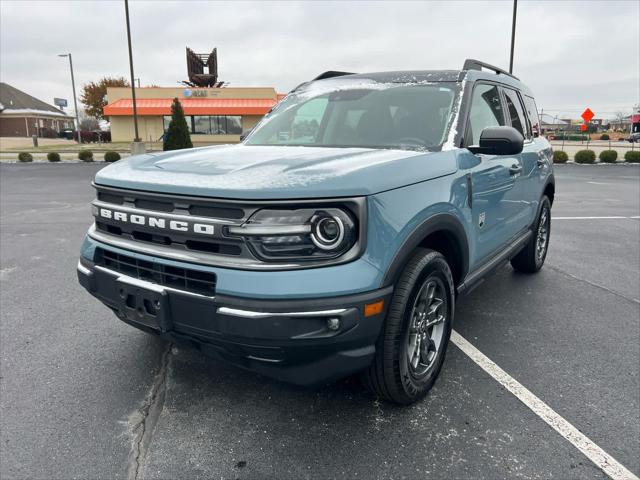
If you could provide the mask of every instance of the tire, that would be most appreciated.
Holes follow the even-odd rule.
[[[536,273],[541,269],[545,261],[547,255],[551,230],[551,204],[547,196],[542,196],[540,211],[536,220],[535,227],[533,234],[526,245],[516,256],[511,259],[511,264],[514,269],[520,272],[527,273]]]
[[[384,400],[402,405],[408,405],[424,397],[434,384],[442,367],[451,332],[454,315],[455,300],[452,274],[444,256],[436,251],[420,248],[415,253],[404,269],[395,287],[382,331],[376,346],[376,354],[372,363],[363,374],[364,385],[373,393]]]

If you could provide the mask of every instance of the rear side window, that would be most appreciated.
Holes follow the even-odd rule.
[[[505,96],[507,112],[511,122],[511,126],[517,130],[526,138],[532,138],[528,131],[528,126],[525,117],[523,108],[519,98],[517,92],[513,90],[504,88],[503,91]]]
[[[538,137],[540,133],[540,123],[539,119],[536,105],[534,99],[525,95],[522,96],[527,114],[531,126],[532,136],[534,137]]]
[[[468,130],[469,129],[468,143],[476,146],[479,142],[481,132],[484,128],[494,126],[505,126],[505,120],[502,109],[498,87],[494,85],[484,84],[477,84],[474,89],[469,116]]]

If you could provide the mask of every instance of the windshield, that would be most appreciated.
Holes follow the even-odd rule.
[[[290,94],[268,115],[257,126],[245,141],[245,145],[388,148],[423,150],[432,150],[441,148],[446,139],[450,126],[454,101],[460,89],[458,84],[451,82],[420,84],[394,83],[380,83],[358,79],[342,79],[316,82]]]

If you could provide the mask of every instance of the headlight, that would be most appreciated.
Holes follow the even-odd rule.
[[[267,209],[257,211],[244,225],[237,227],[228,227],[227,234],[241,237],[245,240],[253,252],[259,259],[268,261],[305,260],[319,260],[336,258],[348,252],[356,243],[358,234],[356,221],[351,213],[339,208],[303,208],[305,209],[287,210]]]

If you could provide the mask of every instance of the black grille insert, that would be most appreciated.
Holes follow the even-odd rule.
[[[134,257],[121,254],[100,248],[96,248],[95,260],[96,264],[129,276],[164,286],[208,296],[215,296],[216,275],[212,273],[161,264],[138,259]]]

